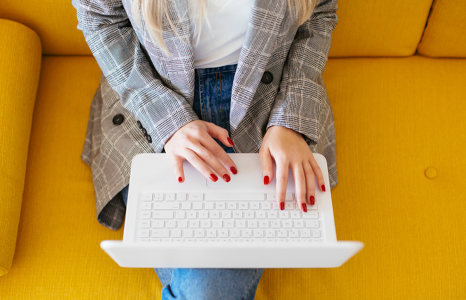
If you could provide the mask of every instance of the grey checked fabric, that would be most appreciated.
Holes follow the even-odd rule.
[[[125,206],[118,192],[129,183],[131,160],[137,153],[162,152],[165,142],[181,127],[198,118],[192,108],[194,95],[194,62],[192,40],[187,12],[187,0],[168,0],[169,13],[181,39],[173,31],[164,16],[164,31],[163,38],[172,56],[168,56],[152,43],[144,21],[139,28],[132,20],[131,0],[72,0],[77,11],[78,25],[102,71],[101,82],[92,102],[85,142],[81,158],[91,167],[95,190],[97,219],[103,225],[114,230],[120,229],[125,213]],[[337,0],[321,0],[317,5],[310,19],[298,27],[289,14],[286,0],[255,0],[249,18],[248,27],[240,55],[232,89],[230,120],[231,137],[235,144],[234,149],[236,153],[258,153],[267,128],[273,125],[285,126],[301,133],[313,152],[324,155],[328,164],[331,189],[337,184],[336,145],[333,113],[322,77],[327,60],[333,32],[337,24]],[[136,124],[139,120],[152,138],[152,143],[148,142]],[[260,82],[265,70],[273,74],[273,81],[267,84]],[[117,114],[124,115],[124,122],[117,127],[111,120]]]

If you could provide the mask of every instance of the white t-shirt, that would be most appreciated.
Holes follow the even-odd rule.
[[[204,18],[199,43],[195,46],[196,40],[192,35],[194,58],[194,67],[198,69],[201,68],[210,68],[228,65],[237,64],[245,36],[248,25],[249,16],[252,8],[253,0],[207,0],[207,17],[204,13]],[[192,5],[200,5],[198,1],[194,0],[188,0],[188,16],[193,15],[192,9]],[[190,17],[191,29],[194,22],[199,22]],[[212,30],[207,26],[206,17],[209,20]]]

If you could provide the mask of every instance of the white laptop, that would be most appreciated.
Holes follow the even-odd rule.
[[[264,185],[259,153],[227,153],[237,166],[238,173],[227,183],[220,178],[214,183],[200,174],[188,161],[184,161],[185,182],[178,183],[171,160],[166,152],[136,155],[132,162],[123,241],[101,241],[101,247],[119,266],[138,268],[322,268],[339,267],[363,248],[363,243],[356,241],[337,241],[334,220],[327,162],[323,155],[314,153],[325,180],[326,192],[322,192],[316,187],[315,193],[316,203],[308,206],[307,214],[298,208],[294,193],[295,189],[293,175],[289,170],[285,209],[281,212],[276,201],[276,185],[275,176],[269,185]]]

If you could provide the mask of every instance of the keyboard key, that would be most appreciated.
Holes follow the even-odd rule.
[[[156,238],[164,238],[169,237],[169,230],[167,229],[155,229],[151,230],[151,237]]]
[[[216,209],[219,210],[224,210],[226,206],[225,207],[225,203],[216,203]]]
[[[144,195],[143,193],[142,200],[143,201],[152,201],[153,194],[151,193],[145,193]]]
[[[189,193],[188,196],[189,197],[189,201],[203,201],[203,193]]]
[[[280,208],[278,204],[279,203],[273,202],[272,205],[272,209],[275,210],[280,210]]]
[[[175,217],[178,219],[185,219],[186,217],[186,211],[178,211],[175,213]]]
[[[164,222],[166,221],[160,220],[153,220],[152,223],[152,228],[164,228]]]
[[[301,229],[300,231],[301,237],[303,237],[307,238],[311,237],[311,233],[310,230],[306,229]]]
[[[198,229],[194,230],[194,236],[197,238],[204,238],[205,236],[205,230],[203,229]]]
[[[141,209],[146,210],[150,210],[152,206],[152,203],[150,202],[143,202],[141,205]]]
[[[293,202],[286,202],[285,205],[285,210],[291,210],[295,209],[295,203]]]
[[[203,228],[211,228],[211,221],[209,220],[203,220],[201,221],[200,222],[200,227]]]
[[[211,219],[216,219],[220,218],[220,212],[218,211],[211,211],[209,215]]]
[[[241,232],[241,236],[244,238],[251,238],[253,233],[251,229],[242,229]]]
[[[220,229],[218,232],[220,238],[226,238],[228,237],[228,233],[229,233],[227,229]]]
[[[181,204],[181,209],[191,209],[191,204],[193,204],[188,202],[184,202],[182,203]]]
[[[289,237],[295,238],[299,237],[299,231],[296,229],[289,229],[289,232],[288,230]]]
[[[289,202],[291,201],[295,201],[294,193],[286,193],[286,196],[285,201]]]
[[[275,201],[275,202],[277,201],[276,194],[277,193],[267,193],[267,201]]]
[[[194,231],[191,229],[183,229],[182,232],[182,236],[188,238],[192,238],[194,234]]]
[[[196,217],[197,215],[195,211],[188,211],[187,214],[187,219],[196,219]]]
[[[293,228],[292,221],[290,220],[283,220],[282,222],[283,228]]]
[[[308,212],[310,210],[317,210],[318,209],[317,202],[313,205],[307,205]]]
[[[222,228],[223,226],[223,221],[221,220],[214,220],[213,223],[213,228]]]
[[[150,219],[151,217],[151,211],[141,211],[141,219]]]
[[[288,231],[285,229],[281,229],[277,230],[277,236],[280,238],[284,238],[288,237]]]
[[[179,203],[175,203],[165,202],[163,203],[153,203],[153,208],[156,210],[177,210],[180,208],[180,204]]]
[[[258,226],[258,221],[256,220],[249,220],[248,222],[247,220],[248,226],[248,228],[257,228]]]
[[[241,219],[243,218],[243,214],[242,211],[233,211],[233,218],[236,219]]]
[[[205,209],[210,210],[214,209],[214,203],[212,202],[206,202],[205,205]]]
[[[225,219],[231,219],[232,217],[232,212],[230,211],[222,211],[222,218]]]
[[[208,229],[207,232],[207,237],[210,238],[215,238],[217,235],[217,230],[215,229]]]
[[[171,237],[176,238],[182,237],[181,236],[182,234],[181,229],[175,229],[171,230]]]
[[[274,211],[270,211],[267,213],[268,219],[277,219],[278,217],[278,212]]]
[[[141,231],[140,229],[139,236],[141,238],[148,238],[149,236],[149,230],[147,229],[142,229]]]
[[[290,215],[289,217],[289,212],[285,211],[280,211],[279,214],[279,218],[282,219],[289,219]]]
[[[248,209],[248,203],[246,202],[240,202],[239,205],[239,209],[244,210]]]
[[[260,209],[260,203],[258,202],[253,202],[249,203],[249,205],[251,210],[256,210]]]
[[[267,202],[263,202],[265,203],[261,203],[261,209],[265,210],[269,210],[272,209],[272,204]]]
[[[311,230],[312,234],[312,237],[315,238],[319,238],[321,237],[320,232],[320,230]]]
[[[250,193],[206,193],[205,196],[205,200],[208,201],[262,201],[266,198],[264,193],[256,193],[252,192]]]
[[[269,221],[267,220],[259,220],[259,227],[261,228],[265,228],[263,229],[269,228]]]
[[[180,221],[176,221],[178,222],[177,225],[178,228],[188,228],[188,221],[186,220],[178,220]]]
[[[234,228],[235,226],[234,221],[232,220],[225,220],[224,224],[225,228]]]
[[[170,211],[153,211],[152,214],[152,219],[173,219],[174,215],[174,213]]]
[[[291,214],[291,218],[294,219],[300,219],[301,217],[301,212],[299,211],[292,211]]]
[[[165,227],[168,228],[176,228],[176,221],[174,220],[169,220],[165,222]]]
[[[163,201],[164,199],[164,194],[162,193],[155,193],[153,197],[153,201]]]
[[[230,236],[233,238],[239,238],[241,233],[242,232],[238,229],[234,229],[230,230]]]
[[[266,212],[262,211],[258,211],[257,213],[256,211],[256,218],[259,219],[265,219],[266,217]]]
[[[293,220],[294,228],[304,228],[304,224],[303,220],[295,220],[294,222]]]
[[[319,221],[317,220],[307,220],[305,221],[306,223],[306,227],[309,228],[319,228]]]
[[[254,212],[252,211],[247,211],[244,213],[244,217],[247,219],[254,219]]]
[[[199,214],[199,219],[208,219],[209,213],[210,212],[204,211],[200,211]],[[198,204],[197,202],[196,204]]]
[[[237,204],[236,202],[228,202],[227,204],[227,208],[230,210],[236,210]]]
[[[201,210],[203,206],[202,204],[204,203],[193,203],[192,208],[193,206],[193,209],[197,210]]]
[[[265,230],[266,234],[266,237],[269,238],[274,238],[276,237],[275,230],[273,229],[267,229]]]
[[[140,228],[150,228],[150,220],[141,220],[140,224]]]
[[[236,228],[246,228],[246,221],[244,220],[236,220],[235,223]]]
[[[190,220],[189,223],[189,228],[199,228],[200,226],[200,224],[199,220]]]
[[[185,193],[176,193],[176,198],[178,202],[183,202],[187,200],[187,194]]]
[[[314,211],[309,211],[306,213],[302,213],[302,218],[305,219],[318,219],[318,212]]]
[[[255,229],[254,232],[254,237],[257,238],[263,238],[264,236],[264,230],[260,229]]]
[[[273,228],[277,228],[277,229],[281,227],[281,223],[280,220],[272,220],[271,222],[271,226],[269,227]]]
[[[174,193],[166,193],[166,201],[175,201],[176,194]]]

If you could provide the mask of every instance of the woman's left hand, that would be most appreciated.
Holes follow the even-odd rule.
[[[276,125],[269,127],[265,135],[259,152],[264,180],[264,185],[272,181],[274,175],[273,166],[273,159],[276,165],[276,181],[277,203],[282,211],[284,207],[288,177],[288,170],[291,168],[295,183],[295,192],[298,204],[301,210],[307,212],[306,202],[314,206],[315,201],[315,176],[317,179],[318,187],[325,192],[325,182],[320,168],[315,159],[311,150],[300,133],[288,128]]]

